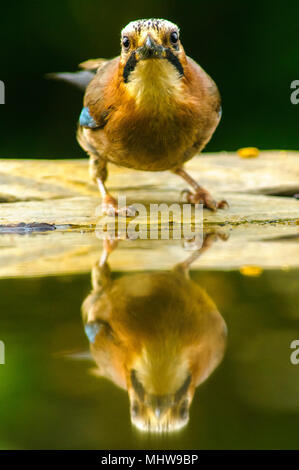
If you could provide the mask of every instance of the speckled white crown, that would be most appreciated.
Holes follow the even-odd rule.
[[[140,34],[142,30],[146,30],[155,29],[156,31],[165,30],[170,30],[179,31],[178,26],[171,22],[167,20],[161,19],[142,19],[130,22],[122,31],[122,34],[127,33],[127,34],[135,32],[135,33]]]

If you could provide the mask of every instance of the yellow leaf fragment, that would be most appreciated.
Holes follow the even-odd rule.
[[[263,270],[260,266],[246,265],[245,265],[240,268],[240,273],[245,276],[256,277],[260,276],[262,274]]]
[[[242,158],[254,158],[258,156],[259,154],[260,153],[258,148],[254,147],[245,147],[237,150],[238,155]]]

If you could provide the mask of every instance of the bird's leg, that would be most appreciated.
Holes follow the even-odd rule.
[[[102,213],[107,215],[112,216],[118,215],[123,216],[133,217],[136,213],[135,209],[131,206],[123,207],[119,208],[117,200],[110,194],[106,187],[105,183],[108,174],[107,169],[107,162],[101,158],[99,154],[94,152],[93,153],[89,152],[90,158],[90,173],[92,178],[96,183],[102,197]]]
[[[198,204],[203,204],[207,208],[215,212],[219,208],[223,208],[228,207],[227,201],[223,200],[216,202],[212,197],[208,191],[201,186],[182,168],[178,168],[174,170],[174,173],[183,178],[195,191],[193,192],[189,190],[184,190],[183,193],[189,203]]]
[[[95,301],[94,298],[94,294],[98,294],[105,291],[111,283],[111,273],[108,261],[109,254],[114,250],[117,245],[117,240],[103,239],[103,250],[100,258],[94,265],[91,272],[91,276],[92,292],[85,300],[82,306],[82,312],[85,332],[90,342],[93,344],[102,324],[102,320],[98,319],[96,311],[92,308],[91,308]]]
[[[180,263],[175,268],[183,270],[186,275],[188,275],[189,269],[192,263],[198,259],[204,253],[210,248],[215,241],[219,238],[225,242],[228,238],[227,234],[215,232],[205,233],[204,236],[203,241],[201,247],[199,248],[195,251],[184,261]]]
[[[103,248],[100,259],[97,261],[93,267],[91,274],[92,287],[94,291],[104,288],[109,284],[110,284],[111,278],[110,268],[108,262],[108,258],[110,254],[117,246],[117,240],[107,238],[103,240]]]

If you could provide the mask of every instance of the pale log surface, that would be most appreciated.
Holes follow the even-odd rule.
[[[89,180],[87,160],[0,160],[0,277],[71,274],[89,271],[93,263],[99,258],[101,249],[101,237],[96,229],[105,226],[111,219],[99,217],[100,198],[97,189]],[[206,230],[219,230],[230,236],[227,241],[218,241],[193,265],[193,269],[238,269],[245,265],[257,265],[263,268],[280,268],[287,269],[299,266],[299,201],[291,197],[281,197],[299,192],[299,153],[283,151],[264,151],[256,158],[242,159],[235,153],[206,154],[195,158],[186,165],[187,170],[218,199],[226,198],[230,205],[229,210],[219,210],[216,214],[204,209],[204,225]],[[126,194],[128,203],[141,202],[148,207],[151,202],[178,202],[181,190],[187,186],[178,177],[168,172],[148,173],[118,168],[110,165],[108,186],[112,193]],[[190,252],[184,250],[180,241],[164,241],[138,240],[120,242],[117,254],[113,253],[111,257],[112,268],[121,271],[132,271],[142,269],[165,269],[186,258]],[[38,224],[38,226],[26,225],[16,231],[12,224]],[[146,216],[138,219],[141,225],[148,226]],[[173,222],[180,224],[174,217]]]

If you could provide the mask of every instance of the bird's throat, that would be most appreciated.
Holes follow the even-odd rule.
[[[139,61],[130,75],[130,79],[126,86],[128,92],[135,100],[137,106],[149,110],[157,110],[158,112],[169,111],[176,101],[182,100],[182,82],[181,77],[177,69],[166,59],[151,59]]]
[[[148,393],[156,395],[161,395],[174,394],[182,386],[189,374],[188,361],[184,354],[178,354],[175,344],[169,343],[165,351],[165,344],[161,345],[158,341],[152,349],[144,349],[141,356],[137,360],[134,367],[141,382]]]

